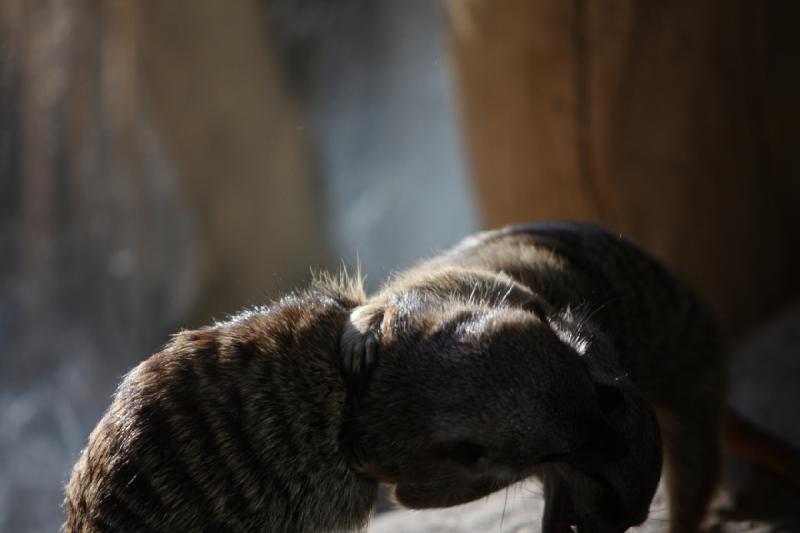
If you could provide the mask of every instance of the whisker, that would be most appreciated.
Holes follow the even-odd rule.
[[[508,297],[511,293],[512,292],[514,287],[510,286],[506,292],[502,297],[498,303],[498,305],[502,305],[506,302]]]
[[[507,486],[505,492],[505,496],[503,509],[501,517],[499,531],[502,533],[502,531],[504,520],[505,515],[507,508],[509,490]]]

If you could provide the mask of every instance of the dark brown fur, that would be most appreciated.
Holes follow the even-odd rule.
[[[352,378],[364,388],[352,422],[345,428],[355,464],[365,473],[393,486],[397,500],[412,507],[444,506],[475,499],[533,474],[543,478],[546,500],[543,531],[569,531],[569,523],[591,532],[621,531],[644,520],[660,475],[662,440],[670,505],[670,530],[689,533],[699,528],[718,479],[720,455],[720,422],[726,386],[726,363],[718,344],[712,315],[690,290],[631,242],[589,224],[548,223],[489,232],[470,238],[456,248],[399,275],[365,305],[355,310],[342,343]]]
[[[178,333],[164,350],[140,364],[125,377],[107,413],[95,428],[66,488],[67,533],[152,531],[281,532],[350,531],[366,524],[375,502],[377,483],[353,472],[337,444],[346,398],[338,357],[339,337],[352,307],[364,300],[359,288],[324,282],[315,290],[285,298],[271,307],[248,311],[228,321],[204,329]]]

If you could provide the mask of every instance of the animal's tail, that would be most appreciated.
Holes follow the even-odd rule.
[[[781,477],[800,488],[800,452],[775,435],[757,426],[728,407],[725,414],[723,425],[723,444],[727,450],[760,466]]]

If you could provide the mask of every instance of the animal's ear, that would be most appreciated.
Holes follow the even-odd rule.
[[[346,323],[340,340],[341,366],[346,386],[352,391],[359,392],[365,387],[370,373],[378,358],[381,330],[381,323],[383,319],[384,307],[381,303],[375,302],[356,307],[351,313],[349,319]]]

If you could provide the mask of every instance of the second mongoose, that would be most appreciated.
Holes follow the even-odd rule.
[[[542,478],[546,501],[542,527],[546,533],[571,531],[620,532],[645,520],[662,470],[662,447],[670,507],[670,531],[691,532],[699,529],[718,480],[727,364],[717,338],[714,316],[691,290],[633,243],[595,226],[577,223],[548,223],[506,228],[473,236],[453,249],[396,276],[374,297],[354,311],[342,341],[350,381],[361,390],[344,433],[358,471],[393,486],[396,500],[413,508],[445,506],[474,500],[528,476]]]

